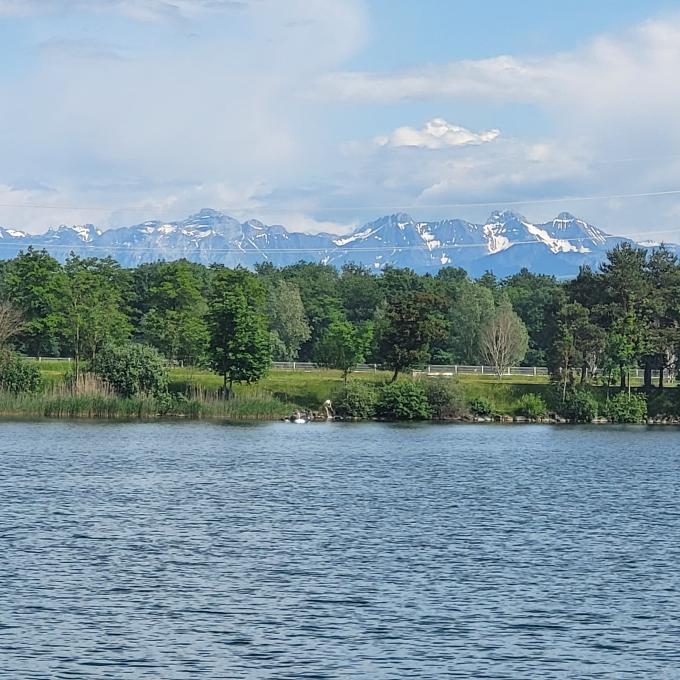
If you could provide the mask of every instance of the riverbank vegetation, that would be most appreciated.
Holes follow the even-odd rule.
[[[351,264],[339,271],[321,264],[297,263],[280,269],[264,262],[251,271],[177,261],[142,264],[134,269],[122,269],[113,259],[70,256],[62,264],[43,251],[29,249],[10,261],[0,262],[0,414],[63,415],[234,417],[278,417],[297,408],[315,410],[332,397],[345,417],[412,418],[553,418],[586,421],[601,417],[618,423],[677,417],[675,378],[680,348],[680,262],[664,247],[647,250],[624,244],[616,246],[597,270],[584,267],[575,279],[565,282],[524,270],[500,281],[491,272],[474,281],[461,269],[446,266],[435,275],[420,276],[407,269],[387,268],[378,275]],[[492,365],[496,376],[461,378],[457,381],[410,376],[411,370],[427,364],[480,364]],[[326,369],[305,373],[271,372],[271,359],[310,361]],[[503,372],[510,365],[547,365],[550,378],[507,378]],[[356,374],[354,368],[365,361],[381,367],[374,374]],[[20,357],[70,357],[70,362],[41,361],[38,366]],[[642,388],[634,387],[630,372],[642,368]]]

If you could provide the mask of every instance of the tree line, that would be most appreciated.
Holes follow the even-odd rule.
[[[62,265],[43,250],[29,249],[10,260],[0,262],[0,339],[28,356],[70,356],[78,367],[83,362],[93,362],[104,347],[131,341],[154,347],[170,361],[210,367],[222,376],[227,389],[235,382],[255,382],[266,370],[272,360],[301,360],[341,369],[346,376],[360,362],[376,363],[391,370],[395,379],[401,371],[423,364],[491,364],[500,372],[512,364],[545,365],[563,386],[590,382],[597,374],[609,384],[628,385],[630,369],[643,367],[646,386],[652,386],[652,370],[660,371],[659,386],[663,386],[664,370],[676,370],[680,333],[680,264],[676,256],[663,247],[648,251],[624,243],[613,249],[598,269],[583,267],[577,277],[565,282],[525,270],[500,280],[490,272],[473,281],[462,268],[444,267],[435,274],[417,275],[413,270],[388,267],[378,275],[361,266],[348,264],[339,271],[328,265],[301,262],[281,269],[265,262],[252,271],[178,261],[159,261],[124,270],[113,258],[85,258],[72,254]]]

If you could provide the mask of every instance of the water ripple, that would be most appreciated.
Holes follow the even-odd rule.
[[[631,428],[488,427],[291,425],[229,426],[208,424],[20,423],[0,422],[0,656],[4,678],[117,679],[252,678],[293,679],[360,678],[680,678],[680,503],[677,496],[680,447],[675,430]]]

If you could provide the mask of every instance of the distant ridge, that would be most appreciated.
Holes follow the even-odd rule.
[[[224,213],[207,208],[183,220],[170,222],[150,221],[128,227],[100,231],[92,225],[60,226],[38,236],[0,226],[0,259],[10,259],[30,245],[45,249],[62,262],[71,251],[84,256],[111,256],[127,267],[158,260],[186,259],[206,264],[221,263],[230,266],[254,267],[257,263],[268,261],[277,266],[285,266],[302,260],[329,264],[338,267],[351,262],[379,271],[386,266],[409,267],[420,273],[435,273],[444,266],[462,267],[475,277],[489,269],[499,276],[509,275],[526,266],[530,271],[567,277],[575,275],[581,265],[597,266],[617,243],[634,241],[612,235],[564,211],[548,222],[535,224],[513,211],[494,211],[483,225],[461,220],[417,221],[404,212],[388,215],[363,225],[345,236],[290,231],[280,225],[266,225],[256,220],[241,222]],[[643,248],[659,244],[642,243]]]

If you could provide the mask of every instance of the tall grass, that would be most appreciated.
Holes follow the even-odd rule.
[[[268,420],[280,418],[289,415],[296,406],[278,399],[266,391],[255,387],[242,389],[229,399],[222,398],[217,391],[203,388],[192,388],[186,392],[160,398],[145,395],[131,398],[122,398],[115,394],[108,385],[90,374],[83,374],[76,380],[67,382],[63,381],[48,385],[42,393],[32,394],[16,394],[0,391],[0,416],[13,416],[60,418],[132,419],[148,419],[180,417],[197,419]]]

